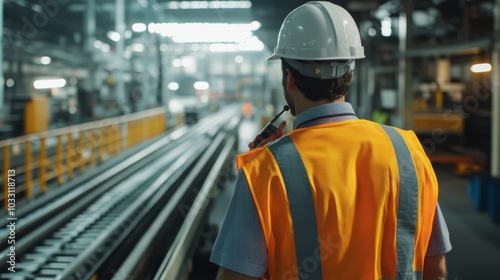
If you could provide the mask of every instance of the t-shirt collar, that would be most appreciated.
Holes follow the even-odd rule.
[[[300,113],[296,118],[293,123],[293,129],[308,127],[326,123],[342,121],[349,120],[354,120],[358,119],[356,116],[351,104],[346,102],[336,102],[334,103],[329,103],[316,106],[308,109]]]

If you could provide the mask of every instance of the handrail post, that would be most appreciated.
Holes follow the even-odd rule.
[[[102,162],[104,159],[104,153],[105,143],[103,127],[100,127],[99,130],[99,148],[98,152],[99,162]]]
[[[126,131],[127,135],[127,147],[131,147],[133,146],[132,141],[132,123],[133,122],[129,121],[128,120],[126,128],[127,127]]]
[[[83,130],[79,132],[79,168],[81,172],[83,172],[85,168],[86,159],[85,161],[84,153],[85,143],[84,144],[85,136],[84,132]]]
[[[121,144],[120,129],[118,124],[115,124],[114,127],[113,132],[114,130],[115,150],[116,153],[120,153],[121,149]]]
[[[4,186],[3,190],[4,198],[4,209],[8,209],[8,174],[10,167],[10,145],[9,147],[8,145],[3,147],[4,164],[3,169],[3,174]]]
[[[113,155],[112,154],[112,144],[111,125],[110,125],[105,128],[106,141],[106,150],[109,156]]]
[[[32,198],[32,169],[32,162],[31,145],[31,141],[28,139],[25,143],[25,151],[26,169],[25,173],[26,183],[25,182],[26,190],[26,196],[28,200]]]
[[[57,166],[56,170],[57,174],[57,180],[59,185],[63,184],[63,176],[64,172],[63,167],[63,150],[62,139],[62,135],[57,135],[57,148],[56,152]]]
[[[74,152],[73,143],[72,132],[69,132],[67,135],[67,169],[68,177],[71,179],[73,176],[73,158]]]
[[[40,139],[40,148],[39,159],[40,165],[39,169],[40,175],[40,184],[41,192],[44,193],[46,192],[46,183],[47,185],[46,178],[46,172],[45,168],[46,164],[46,142],[44,137]]]
[[[94,129],[90,129],[89,132],[90,156],[90,166],[93,167],[94,167],[95,163],[95,137],[94,133],[95,133]]]

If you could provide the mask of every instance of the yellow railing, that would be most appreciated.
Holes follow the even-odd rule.
[[[9,200],[24,198],[31,199],[38,193],[46,193],[48,182],[56,182],[60,185],[74,177],[78,173],[84,172],[86,168],[91,167],[106,160],[135,145],[165,132],[166,128],[166,111],[161,107],[133,114],[37,133],[0,141],[0,146],[3,164],[2,179],[3,186],[1,189],[3,193],[2,197],[4,209],[8,208]]]

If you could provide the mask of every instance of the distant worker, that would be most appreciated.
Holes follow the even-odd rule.
[[[242,112],[244,117],[246,118],[250,118],[252,115],[253,107],[251,102],[247,100],[246,99],[243,103],[242,108]]]
[[[211,254],[211,261],[220,266],[218,279],[364,279],[368,280],[389,279],[446,279],[445,253],[451,250],[448,230],[438,204],[438,183],[430,162],[414,133],[357,118],[351,105],[345,101],[355,66],[355,59],[365,58],[357,26],[350,14],[340,6],[325,1],[313,1],[304,4],[287,15],[280,29],[277,46],[269,59],[281,59],[284,96],[292,115],[296,116],[291,133],[285,135],[283,122],[276,133],[255,147],[250,143],[250,151],[237,157],[238,175],[233,196]]]

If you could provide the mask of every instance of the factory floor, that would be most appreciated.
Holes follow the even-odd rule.
[[[465,177],[458,177],[441,166],[436,166],[435,169],[440,185],[440,189],[439,202],[448,226],[450,233],[450,237],[453,248],[447,255],[447,262],[449,275],[447,279],[454,280],[495,279],[500,279],[500,223],[493,222],[486,212],[477,212],[473,206],[472,199],[467,192],[467,187],[468,179]]]

